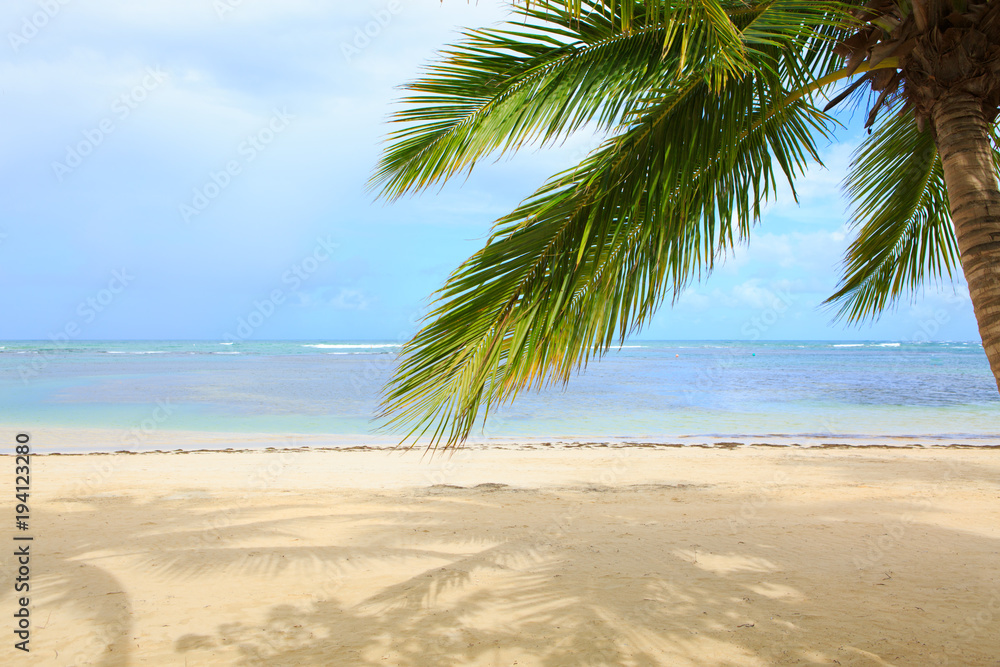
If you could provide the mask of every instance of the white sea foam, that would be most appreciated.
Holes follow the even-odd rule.
[[[897,343],[881,343],[877,345],[880,347],[900,347],[902,343],[895,342]]]
[[[863,347],[865,347],[865,344],[835,344],[831,347],[840,348]]]
[[[304,344],[303,347],[326,349],[361,349],[402,347],[402,344]]]

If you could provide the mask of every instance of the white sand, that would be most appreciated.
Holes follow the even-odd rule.
[[[999,665],[1000,653],[1000,450],[562,448],[523,450],[468,449],[451,458],[421,459],[420,452],[351,451],[39,456],[32,459],[31,656],[13,650],[13,549],[5,549],[0,574],[8,646],[0,648],[1,664],[62,665],[519,665]],[[4,498],[13,498],[13,458],[0,484]]]

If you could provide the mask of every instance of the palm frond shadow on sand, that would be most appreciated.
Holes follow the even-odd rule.
[[[47,503],[33,507],[32,525],[45,539],[44,550],[34,551],[30,594],[35,606],[41,610],[72,609],[90,625],[92,637],[84,649],[71,656],[101,667],[117,667],[133,664],[132,634],[133,630],[132,604],[112,560],[127,559],[151,576],[180,585],[204,576],[224,575],[228,572],[265,576],[277,574],[290,567],[305,567],[340,580],[351,568],[350,561],[375,556],[388,561],[404,558],[437,556],[434,552],[393,548],[324,546],[238,547],[231,545],[264,540],[287,542],[297,537],[286,530],[287,520],[257,518],[261,511],[239,506],[219,509],[208,496],[158,502],[139,502],[130,496],[93,496],[57,498],[53,502],[74,511],[53,510]],[[1,559],[4,566],[0,578],[0,603],[12,596],[14,567],[8,553]],[[284,504],[283,509],[290,512],[315,508]],[[331,520],[350,521],[357,518],[345,512]]]
[[[267,508],[225,507],[209,497],[141,503],[129,497],[74,500],[78,511],[61,513],[42,506],[36,516],[48,539],[38,581],[45,604],[79,608],[92,616],[102,650],[90,662],[104,667],[134,664],[132,604],[117,573],[122,564],[181,588],[209,580],[270,579],[296,570],[310,586],[306,602],[286,604],[288,591],[275,584],[272,598],[212,626],[214,612],[199,620],[207,634],[175,633],[173,650],[194,664],[485,665],[502,655],[535,665],[661,665],[778,664],[823,659],[861,665],[853,650],[886,655],[903,643],[920,637],[931,653],[942,654],[942,642],[958,643],[969,629],[965,619],[988,607],[998,567],[975,570],[955,560],[956,554],[1000,554],[999,540],[919,521],[927,507],[902,498],[878,504],[864,523],[833,525],[821,518],[859,512],[849,499],[797,507],[786,502],[765,503],[745,524],[739,523],[741,506],[721,493],[701,515],[683,496],[691,492],[704,501],[705,487],[646,485],[538,491],[499,488],[431,488],[398,495],[358,494],[346,508],[337,492],[320,493],[283,506],[293,518],[277,520]],[[973,633],[956,664],[987,664],[989,654],[1000,654],[1000,640]],[[870,546],[895,515],[912,514],[905,536],[872,557]],[[907,637],[880,631],[879,618],[920,607]],[[351,527],[351,540],[316,537],[300,546],[294,544],[317,527]],[[964,569],[961,586],[942,583],[933,573]],[[109,519],[117,522],[115,531],[100,530]],[[11,587],[2,582],[1,600],[10,596]],[[829,599],[830,590],[854,600]]]
[[[889,661],[901,646],[927,641],[927,653],[967,664],[985,664],[1000,642],[972,631],[961,614],[949,613],[948,606],[972,613],[989,603],[989,583],[998,573],[970,570],[963,586],[943,585],[933,574],[955,566],[954,553],[998,553],[1000,542],[978,535],[914,522],[906,525],[906,539],[925,548],[909,549],[900,541],[872,558],[869,546],[885,530],[883,513],[918,513],[928,508],[903,500],[885,505],[868,522],[835,527],[815,518],[842,513],[845,503],[827,503],[787,517],[782,526],[724,529],[725,519],[683,519],[670,504],[683,488],[581,489],[564,493],[456,490],[419,497],[415,511],[403,516],[386,500],[372,500],[385,511],[362,543],[379,544],[368,553],[356,553],[351,559],[364,571],[386,565],[383,559],[421,557],[446,564],[426,567],[386,585],[369,587],[360,599],[348,578],[343,590],[327,588],[306,605],[273,604],[263,618],[249,614],[245,621],[220,623],[213,634],[187,634],[176,639],[176,652],[197,659],[226,656],[240,665],[296,665],[300,664],[434,666],[492,665],[500,658],[533,665],[730,665],[818,663],[868,665],[881,654]],[[634,499],[653,492],[664,509],[662,522],[640,522],[631,513]],[[532,503],[563,505],[559,518],[524,515],[511,508],[530,493]],[[905,636],[881,630],[879,619],[894,613],[913,614],[913,625]],[[807,567],[788,568],[782,564],[791,553]],[[339,568],[344,553],[328,553]],[[855,600],[830,599],[831,591]],[[387,534],[397,548],[386,550]]]

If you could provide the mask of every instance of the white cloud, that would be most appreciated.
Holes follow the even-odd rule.
[[[363,291],[357,289],[341,288],[337,295],[328,302],[337,309],[347,310],[364,310],[368,308],[369,300]]]
[[[322,309],[332,307],[337,310],[351,310],[356,311],[367,310],[372,302],[372,298],[362,289],[350,287],[338,287],[327,285],[308,290],[301,290],[294,293],[295,305],[302,307]]]
[[[836,274],[848,242],[847,230],[841,227],[832,231],[822,230],[805,232],[771,233],[758,232],[752,236],[749,245],[737,249],[717,270],[717,274],[739,277],[770,276],[797,271],[805,271],[816,274],[826,270],[831,275]]]
[[[782,181],[775,200],[766,209],[763,217],[765,221],[774,217],[786,218],[808,225],[826,221],[834,217],[845,218],[848,205],[842,191],[842,183],[848,172],[852,154],[859,143],[859,139],[853,138],[843,143],[831,145],[821,155],[825,167],[815,164],[803,175],[795,180],[795,191],[798,196],[798,204],[793,197],[791,189],[786,182]]]
[[[731,296],[728,300],[730,305],[734,307],[750,307],[755,309],[768,308],[773,306],[776,302],[780,301],[779,297],[770,289],[761,285],[759,279],[752,279],[734,287],[731,291]]]

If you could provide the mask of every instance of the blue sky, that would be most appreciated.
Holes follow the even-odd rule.
[[[0,14],[0,103],[3,115],[0,187],[0,339],[46,339],[59,334],[78,339],[224,339],[228,334],[257,339],[399,339],[410,334],[430,295],[456,266],[482,244],[492,223],[556,171],[582,157],[595,139],[577,136],[556,149],[527,151],[512,160],[483,165],[469,180],[390,205],[374,201],[364,187],[375,163],[396,89],[464,26],[490,25],[505,17],[506,3],[423,0],[329,2],[318,0],[163,0],[124,3],[107,0],[6,0]],[[823,145],[826,165],[798,183],[800,204],[786,195],[770,207],[749,247],[741,249],[707,280],[688,290],[674,307],[663,308],[641,339],[804,339],[979,340],[965,286],[932,290],[863,329],[834,324],[820,304],[834,289],[840,258],[851,237],[839,185],[862,131],[853,125],[839,134],[842,143]]]

